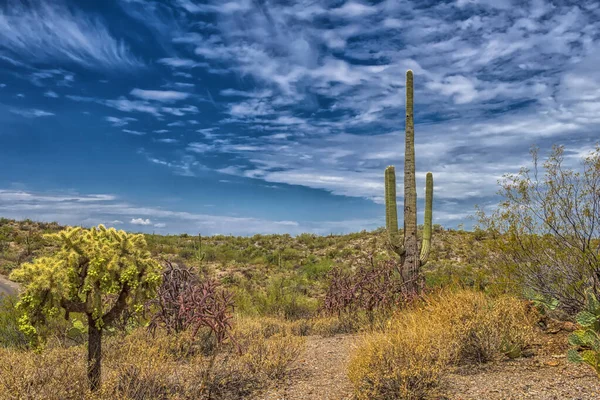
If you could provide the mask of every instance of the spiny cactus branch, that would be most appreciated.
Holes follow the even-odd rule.
[[[422,267],[427,263],[430,250],[431,246],[432,226],[432,213],[433,191],[433,176],[431,172],[428,172],[426,176],[426,190],[425,211],[424,220],[423,235],[420,256],[420,263]]]

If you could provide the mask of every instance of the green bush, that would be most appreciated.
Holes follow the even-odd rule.
[[[568,353],[568,358],[571,362],[588,364],[600,378],[600,303],[592,291],[588,290],[586,294],[587,300],[585,309],[578,314],[576,318],[577,322],[582,328],[572,333],[569,337],[569,343],[572,347]]]
[[[17,297],[12,296],[0,296],[0,347],[11,348],[26,348],[28,341],[24,334],[19,330],[19,318],[21,317],[21,313],[16,310]]]

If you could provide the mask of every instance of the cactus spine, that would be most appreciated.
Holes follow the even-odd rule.
[[[390,247],[401,259],[400,273],[408,293],[417,293],[422,289],[423,279],[421,272],[421,267],[426,264],[431,246],[432,222],[433,176],[431,172],[426,173],[426,192],[425,217],[422,244],[419,252],[417,233],[417,204],[415,167],[413,104],[413,72],[408,70],[406,76],[406,117],[405,140],[404,191],[404,236],[403,241],[400,237],[398,230],[396,194],[395,166],[386,167],[385,174],[386,225]]]

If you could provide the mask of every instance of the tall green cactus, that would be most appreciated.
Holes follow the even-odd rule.
[[[399,255],[401,260],[400,274],[408,292],[417,293],[421,290],[423,283],[421,268],[427,262],[431,245],[432,224],[433,174],[429,171],[426,176],[426,192],[425,217],[422,244],[419,252],[417,233],[417,204],[415,168],[414,133],[413,108],[413,72],[408,70],[406,76],[406,123],[405,146],[404,185],[404,238],[401,239],[398,231],[395,166],[386,167],[385,174],[386,226],[389,245],[392,251]]]

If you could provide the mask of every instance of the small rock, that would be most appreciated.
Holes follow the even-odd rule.
[[[577,330],[577,326],[575,323],[567,321],[568,322],[564,322],[562,329],[568,332],[572,332],[576,330]]]

